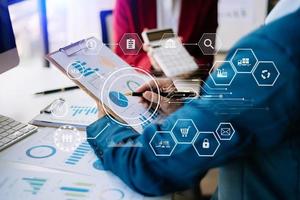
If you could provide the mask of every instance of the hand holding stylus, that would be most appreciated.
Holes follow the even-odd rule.
[[[160,92],[165,93],[169,93],[173,91],[176,91],[176,88],[173,83],[172,80],[168,79],[159,79],[155,81],[153,80],[143,85],[136,90],[137,93],[142,93],[143,101],[143,102],[147,103],[147,107],[150,103],[153,107],[156,107],[159,103],[159,107],[162,112],[168,115],[175,111],[182,106],[181,100],[172,100],[172,103],[170,103],[170,98],[159,95],[157,89],[157,85],[160,90]]]

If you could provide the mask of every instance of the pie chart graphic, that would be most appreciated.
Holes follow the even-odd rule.
[[[115,104],[120,107],[127,107],[128,105],[128,100],[125,95],[119,92],[115,91],[111,91],[110,93],[109,91],[109,97],[111,101]]]

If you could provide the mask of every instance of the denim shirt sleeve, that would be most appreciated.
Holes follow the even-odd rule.
[[[152,124],[145,129],[141,135],[129,128],[119,126],[107,117],[100,119],[89,126],[87,130],[88,141],[95,151],[96,155],[103,160],[104,167],[117,175],[131,188],[145,195],[160,195],[185,189],[199,182],[208,169],[222,165],[255,152],[269,149],[280,143],[285,137],[285,131],[289,125],[289,120],[295,118],[298,114],[298,110],[293,109],[298,102],[299,94],[295,92],[295,87],[299,87],[298,72],[295,65],[285,53],[284,48],[265,38],[265,34],[259,32],[247,37],[237,44],[228,55],[228,61],[237,48],[252,48],[259,60],[273,60],[281,74],[276,83],[273,87],[258,87],[251,74],[243,74],[241,78],[235,78],[228,90],[233,92],[229,98],[240,98],[251,99],[251,106],[238,110],[238,114],[234,113],[229,113],[225,115],[220,114],[224,108],[217,101],[201,98],[193,101],[167,117],[162,124]],[[199,131],[215,131],[220,122],[230,122],[235,129],[235,133],[230,141],[220,141],[220,146],[213,157],[199,157],[193,145],[182,144],[176,146],[171,156],[163,157],[155,155],[149,144],[156,131],[170,131],[178,119],[192,119]],[[112,142],[116,144],[126,142],[129,138],[141,144],[143,147],[134,147],[128,148],[108,145]],[[213,85],[213,81],[209,78],[205,85]],[[208,86],[204,86],[203,90],[210,90]],[[252,109],[254,108],[269,108],[267,109]]]

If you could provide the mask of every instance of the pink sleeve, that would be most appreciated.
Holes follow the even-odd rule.
[[[117,0],[116,3],[113,16],[113,28],[114,36],[113,34],[114,42],[118,44],[125,32],[126,33],[139,33],[139,30],[135,30],[135,27],[133,18],[132,13],[130,7],[130,1],[128,0]],[[130,65],[140,68],[148,72],[151,70],[151,64],[148,58],[146,53],[145,53],[142,48],[138,54],[139,55],[125,55],[119,45],[116,45],[115,50],[114,48],[115,53],[119,56]]]

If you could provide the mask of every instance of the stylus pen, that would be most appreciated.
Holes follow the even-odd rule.
[[[181,91],[176,91],[172,92],[160,92],[160,95],[164,97],[175,98],[181,98],[196,97],[197,95],[196,93],[191,91],[187,92]],[[143,96],[143,92],[129,92],[124,94],[127,96],[134,96],[141,97]]]
[[[72,90],[80,88],[77,86],[72,86],[70,87],[60,88],[58,89],[48,90],[36,93],[34,94],[37,95],[43,95],[55,93],[60,92]]]

